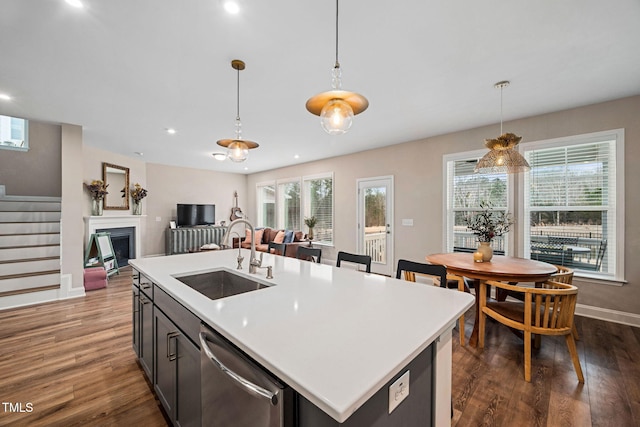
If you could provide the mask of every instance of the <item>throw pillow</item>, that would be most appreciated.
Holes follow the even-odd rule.
[[[260,229],[255,231],[255,236],[256,244],[260,244],[262,240],[263,232],[264,234],[264,229]],[[250,229],[245,229],[246,234],[245,237],[244,243],[251,243],[251,233]]]
[[[280,244],[284,242],[285,235],[285,231],[283,230],[279,230],[276,235],[273,241],[273,242],[278,243]]]
[[[291,243],[293,242],[294,234],[293,230],[287,230],[285,234],[284,243]]]
[[[302,241],[304,235],[302,231],[296,231],[294,235],[294,242],[297,242]]]

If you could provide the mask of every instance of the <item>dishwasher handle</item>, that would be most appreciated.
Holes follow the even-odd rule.
[[[277,394],[263,388],[253,383],[229,369],[214,355],[207,343],[205,332],[200,332],[199,337],[201,347],[207,356],[209,360],[211,360],[215,366],[251,393],[260,397],[267,398],[274,407],[278,404],[278,398]]]

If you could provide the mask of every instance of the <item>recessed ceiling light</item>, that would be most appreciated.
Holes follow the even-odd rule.
[[[9,101],[9,100],[13,99],[8,94],[0,93],[0,99]]]
[[[77,8],[81,8],[83,7],[83,3],[79,0],[65,0],[67,4],[68,4],[72,6]]]
[[[248,167],[244,167],[244,170],[249,170],[249,168]]]
[[[224,9],[230,14],[238,14],[240,10],[240,8],[237,2],[229,0],[224,2]]]
[[[220,152],[216,152],[211,154],[213,156],[215,160],[222,161],[226,160],[228,154]]]
[[[173,135],[174,134],[176,134],[176,130],[172,128],[168,128],[167,127],[166,132]]]
[[[294,157],[294,159],[299,159],[300,156],[297,154],[295,154]]]

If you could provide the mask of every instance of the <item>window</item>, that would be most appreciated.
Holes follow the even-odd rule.
[[[278,205],[278,214],[277,227],[288,230],[302,230],[301,207],[300,180],[278,183],[278,191],[277,195]]]
[[[513,248],[516,233],[510,232],[505,240],[495,239],[492,245],[497,254],[503,251],[507,254],[521,256],[572,268],[578,276],[615,281],[624,281],[624,161],[624,129],[521,144],[519,148],[531,166],[530,172],[510,175],[498,174],[474,174],[473,170],[477,161],[487,150],[481,150],[444,156],[445,186],[444,239],[446,251],[473,251],[476,246],[475,237],[464,225],[463,216],[476,210],[480,201],[489,201],[497,209],[505,209],[514,214],[516,224],[518,248]],[[513,195],[516,189],[519,196],[518,207],[514,210]]]
[[[532,168],[528,174],[523,174],[523,214],[521,219],[524,229],[524,252],[527,257],[570,267],[577,272],[612,278],[621,278],[623,270],[621,252],[624,223],[623,194],[621,189],[623,180],[622,163],[619,159],[623,152],[623,130],[618,130],[555,140],[535,142],[524,144],[523,154]]]
[[[307,228],[304,224],[304,218],[315,216],[317,221],[314,230],[314,242],[329,244],[333,244],[333,173],[280,180],[276,182],[267,182],[256,184],[257,219],[256,226],[301,231],[307,232]]]
[[[303,195],[304,205],[303,213],[305,218],[314,216],[317,221],[314,230],[314,240],[319,242],[333,244],[333,176],[330,174],[311,177],[306,177],[303,179],[304,191]]]
[[[24,119],[0,115],[0,148],[24,151],[28,151],[28,121]]]
[[[495,210],[500,210],[512,212],[508,178],[505,173],[489,174],[480,174],[474,173],[475,166],[480,158],[485,154],[486,150],[483,150],[444,156],[444,169],[447,175],[445,181],[446,208],[445,219],[445,252],[474,252],[478,246],[476,237],[466,226],[464,222],[465,217],[479,211],[481,202],[489,202]],[[509,253],[507,235],[494,238],[492,242],[492,247],[496,254]]]
[[[268,183],[266,184],[257,184],[257,224],[263,227],[276,228],[276,200],[275,183]]]

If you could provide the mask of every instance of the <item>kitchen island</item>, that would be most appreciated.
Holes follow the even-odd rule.
[[[259,269],[257,274],[248,274],[249,250],[242,250],[245,261],[243,270],[236,270],[237,250],[226,250],[132,260],[130,264],[159,288],[304,398],[338,423],[343,423],[377,393],[387,391],[382,389],[428,348],[432,347],[432,425],[450,425],[451,405],[451,331],[457,318],[474,303],[471,295],[442,288],[401,281],[383,276],[268,254],[264,254],[263,266],[272,265],[273,279],[266,279],[266,269]],[[261,282],[265,288],[220,299],[211,300],[180,281],[175,277],[222,269]],[[423,420],[427,426],[430,420]]]

